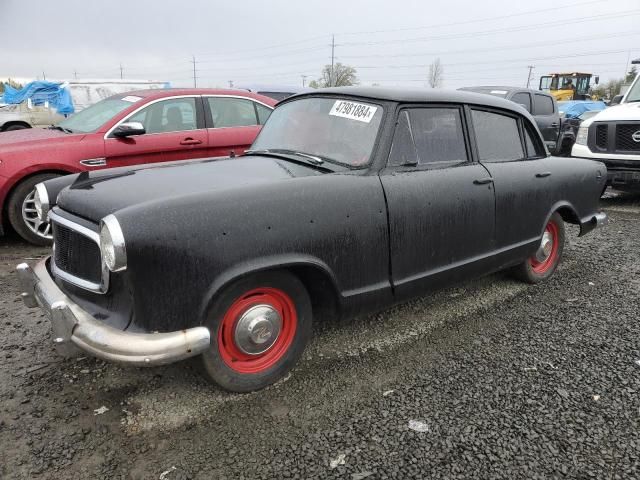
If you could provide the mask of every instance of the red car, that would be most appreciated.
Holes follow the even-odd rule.
[[[240,155],[250,146],[275,105],[276,100],[260,95],[237,90],[191,89],[169,89],[131,92],[109,97],[46,129],[30,129],[0,133],[0,235],[10,226],[28,242],[43,245],[52,242],[49,224],[38,220],[34,199],[34,185],[56,176],[88,170],[208,157],[224,157]]]

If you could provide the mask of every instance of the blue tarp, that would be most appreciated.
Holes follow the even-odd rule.
[[[6,83],[4,86],[4,95],[0,98],[0,102],[8,104],[18,104],[26,101],[30,98],[33,105],[44,105],[47,101],[51,108],[55,108],[58,113],[65,115],[74,113],[74,107],[69,90],[68,85],[56,82],[38,81],[34,81],[29,83],[20,89],[16,89]]]
[[[576,118],[586,111],[598,111],[606,109],[606,104],[601,101],[577,100],[575,101],[562,101],[558,102],[558,107],[560,112],[565,114],[565,118]]]

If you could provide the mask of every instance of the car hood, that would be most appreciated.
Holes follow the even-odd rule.
[[[63,139],[66,141],[73,138],[79,140],[83,138],[86,134],[69,134],[56,129],[40,128],[25,129],[10,131],[0,133],[0,152],[13,147],[20,147],[27,146],[31,147],[46,142],[50,142],[54,139]]]
[[[243,188],[266,182],[276,182],[298,177],[323,174],[311,167],[278,159],[258,156],[237,158],[200,160],[157,165],[152,167],[111,169],[84,173],[77,176],[73,184],[61,191],[57,199],[57,205],[64,210],[89,220],[96,222],[108,215],[128,207],[148,202],[169,202],[174,199],[197,194]]]
[[[621,104],[607,108],[603,110],[592,118],[587,120],[582,123],[583,126],[589,126],[592,122],[609,121],[630,121],[628,120],[640,121],[640,102]]]

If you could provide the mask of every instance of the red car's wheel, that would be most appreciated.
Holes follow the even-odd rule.
[[[548,222],[543,233],[540,243],[536,252],[524,262],[515,268],[515,273],[523,280],[529,283],[538,283],[545,280],[551,276],[557,267],[561,259],[564,247],[565,237],[565,233],[564,222],[559,214],[555,213]]]
[[[311,303],[305,288],[298,278],[286,272],[269,272],[258,274],[235,283],[218,296],[207,317],[207,325],[211,332],[212,341],[210,350],[203,354],[204,365],[209,377],[222,387],[233,391],[244,392],[263,388],[282,377],[293,367],[303,351],[311,335]]]

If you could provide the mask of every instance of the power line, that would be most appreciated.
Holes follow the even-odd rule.
[[[584,23],[597,20],[599,21],[617,18],[624,16],[632,16],[640,14],[640,10],[635,9],[616,13],[595,15],[586,17],[580,17],[572,19],[533,24],[522,26],[494,29],[456,34],[447,34],[422,37],[417,37],[405,39],[357,42],[348,42],[341,44],[344,46],[367,46],[387,44],[391,44],[440,40],[445,40],[495,34],[521,31],[561,25]]]
[[[426,29],[456,26],[498,20],[552,11],[563,9],[579,7],[597,3],[601,3],[601,0],[592,0],[587,2],[573,3],[575,4],[555,6],[548,8],[532,10],[522,12],[491,17],[487,17],[451,23],[452,22],[438,24],[426,25],[414,27],[408,27],[392,29],[350,32],[343,32],[338,34],[344,36],[383,33],[391,33],[405,31],[421,30]]]

